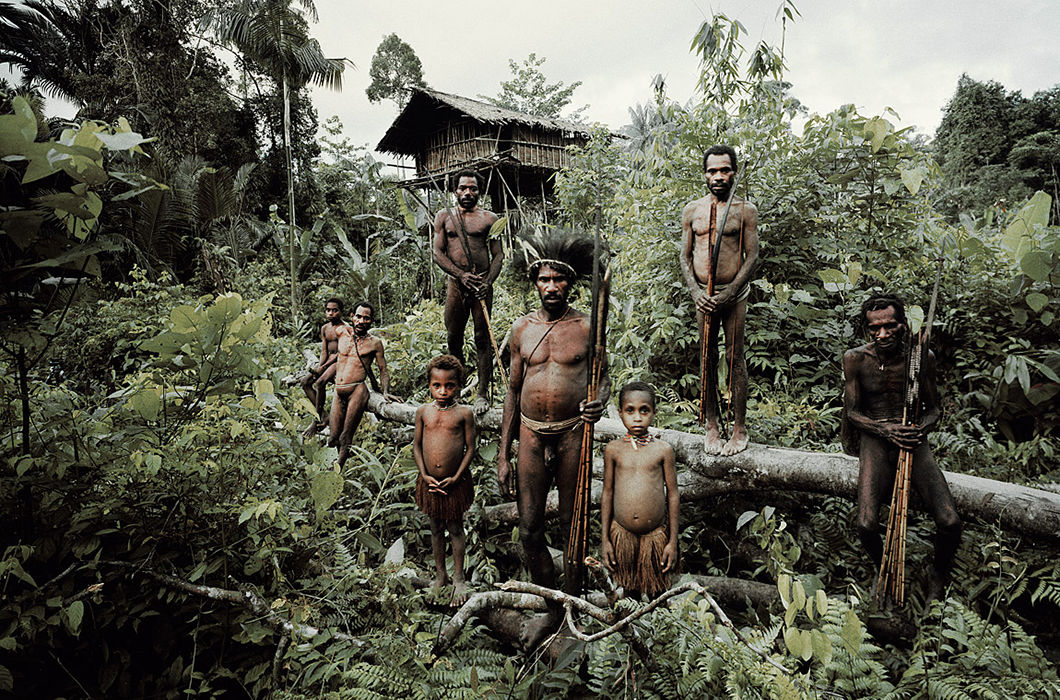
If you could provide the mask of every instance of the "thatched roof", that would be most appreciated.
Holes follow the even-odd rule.
[[[564,132],[589,138],[589,127],[562,120],[531,115],[495,106],[488,103],[430,89],[414,88],[407,104],[376,147],[377,151],[412,156],[416,155],[429,135],[437,130],[439,124],[465,118],[492,125],[520,124],[548,131]]]

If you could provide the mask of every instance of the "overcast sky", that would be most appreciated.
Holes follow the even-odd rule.
[[[328,55],[350,58],[357,69],[347,69],[341,93],[316,88],[314,98],[321,120],[338,114],[353,142],[374,148],[398,112],[393,102],[369,103],[365,95],[371,58],[381,40],[392,31],[413,47],[422,62],[429,87],[469,97],[497,94],[500,82],[510,77],[509,57],[522,62],[531,51],[548,58],[542,69],[550,81],[581,82],[572,106],[590,105],[585,117],[616,129],[628,123],[627,107],[651,99],[651,77],[660,73],[665,77],[669,96],[683,102],[692,95],[699,64],[689,51],[692,37],[704,20],[717,12],[742,21],[748,33],[742,40],[748,51],[762,38],[779,46],[782,26],[776,16],[781,0],[658,0],[653,3],[624,0],[538,0],[534,2],[450,3],[413,0],[367,3],[344,0],[316,0],[320,21],[311,29]],[[852,101],[863,114],[878,114],[890,106],[901,116],[901,126],[915,125],[919,131],[932,135],[963,71],[978,80],[994,80],[1027,96],[1060,83],[1060,0],[796,0],[801,16],[788,28],[785,51],[792,94],[813,112],[824,113]]]

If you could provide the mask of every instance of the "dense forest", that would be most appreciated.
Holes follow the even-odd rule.
[[[454,625],[448,599],[424,588],[431,572],[429,523],[412,503],[416,470],[399,404],[374,402],[341,471],[333,448],[301,433],[316,413],[292,378],[305,368],[304,350],[317,351],[325,299],[370,300],[377,308],[375,334],[385,340],[392,390],[413,404],[429,400],[422,375],[428,359],[445,351],[443,276],[431,262],[428,216],[333,119],[319,122],[307,85],[339,86],[347,61],[326,58],[312,37],[313,3],[265,0],[219,5],[198,0],[30,0],[0,4],[0,59],[22,71],[18,84],[0,84],[0,324],[0,363],[0,696],[33,697],[743,697],[1060,698],[1059,424],[1055,402],[1060,389],[1060,86],[1029,97],[962,76],[933,140],[896,125],[894,114],[864,115],[848,104],[826,114],[807,114],[785,81],[783,43],[748,45],[740,22],[714,15],[691,38],[701,72],[695,97],[681,104],[660,80],[619,136],[601,125],[556,178],[556,202],[521,214],[526,228],[545,220],[603,233],[613,250],[608,352],[613,383],[644,379],[659,388],[659,427],[697,433],[699,343],[694,310],[677,265],[681,208],[704,192],[702,153],[717,142],[733,143],[747,165],[739,190],[758,207],[762,262],[751,290],[747,331],[751,448],[744,463],[682,461],[681,545],[683,593],[658,606],[606,597],[606,583],[594,582],[578,622],[588,634],[608,629],[616,610],[637,620],[555,657],[519,649],[488,608]],[[857,312],[866,292],[881,287],[906,297],[912,325],[922,324],[936,270],[942,272],[933,334],[943,414],[931,444],[946,471],[1037,489],[1045,501],[989,517],[990,497],[962,508],[965,532],[945,599],[925,606],[922,590],[935,525],[919,511],[909,521],[911,600],[903,611],[876,609],[869,594],[874,572],[855,535],[855,502],[843,488],[798,487],[797,454],[841,463],[842,353],[863,340]],[[477,499],[465,518],[471,590],[528,610],[541,609],[540,597],[495,589],[508,579],[524,579],[511,508],[498,494],[496,416],[486,415],[472,467]],[[543,61],[531,54],[495,101],[559,112],[577,87],[526,79]],[[500,337],[539,301],[529,286],[507,271],[498,280],[492,323]],[[750,478],[762,446],[793,449],[787,481]],[[386,45],[416,72],[405,84],[422,84],[418,58],[396,36]],[[48,96],[78,104],[76,119],[50,118]]]

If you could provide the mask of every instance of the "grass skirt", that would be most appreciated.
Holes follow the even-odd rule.
[[[669,588],[669,574],[662,571],[662,558],[668,539],[667,528],[665,523],[648,533],[641,535],[632,534],[612,519],[610,530],[610,537],[616,563],[614,574],[615,581],[625,589],[639,591],[652,595],[660,593]]]
[[[450,521],[462,519],[464,513],[470,506],[473,501],[473,483],[469,470],[465,470],[464,475],[456,484],[451,485],[446,495],[430,492],[427,482],[418,474],[415,492],[415,503],[427,516],[433,519],[445,521]]]

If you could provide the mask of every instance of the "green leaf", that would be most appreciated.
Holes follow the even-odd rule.
[[[801,656],[801,648],[802,640],[799,628],[789,627],[785,628],[783,635],[785,644],[789,652],[796,657]]]
[[[737,532],[745,525],[752,520],[758,515],[757,511],[746,511],[740,515],[737,521],[736,528]]]
[[[490,228],[488,235],[490,239],[500,235],[504,231],[508,221],[508,217],[499,217]]]
[[[399,206],[405,223],[408,229],[413,232],[417,232],[418,230],[416,224],[415,215],[411,210],[406,201],[406,194],[404,190],[398,190],[398,196]]]
[[[828,606],[828,598],[823,588],[819,588],[816,592],[815,596],[816,598],[816,606],[818,611],[822,616],[827,614]]]
[[[239,516],[238,520],[238,524],[242,524],[254,516],[256,508],[256,504],[252,504],[242,510]]]
[[[144,387],[130,398],[130,406],[145,419],[152,421],[158,417],[161,406],[160,392],[155,387]]]
[[[923,181],[924,175],[923,167],[919,167],[900,170],[900,175],[903,183],[912,195],[916,195]]]
[[[1023,254],[1027,253],[1033,243],[1033,233],[1036,226],[1045,227],[1048,223],[1051,201],[1051,196],[1039,190],[1031,198],[1016,214],[1004,231],[1001,241],[1001,246],[1010,252],[1014,261],[1022,260]]]
[[[170,315],[170,319],[172,330],[177,333],[186,333],[197,329],[201,320],[198,315],[195,308],[189,305],[178,305],[171,310]]]
[[[81,183],[95,186],[105,184],[109,178],[106,171],[92,159],[84,156],[75,155],[66,157],[57,161],[58,166],[71,177]]]
[[[311,482],[310,493],[317,511],[321,512],[331,507],[338,499],[342,492],[344,481],[342,476],[339,472],[329,469],[316,474]]]
[[[919,332],[924,323],[925,315],[923,308],[917,305],[913,305],[906,308],[906,316],[910,332],[914,334]]]
[[[1026,359],[1027,358],[1019,357],[1016,364],[1017,376],[1020,386],[1026,396],[1031,391],[1031,384],[1030,380],[1029,369]]]
[[[1025,300],[1027,304],[1034,312],[1038,313],[1049,303],[1049,298],[1044,294],[1037,292],[1034,292],[1027,294]]]
[[[844,616],[844,622],[841,633],[841,637],[848,649],[852,654],[856,654],[860,648],[863,639],[864,631],[862,624],[857,615],[852,609],[848,609]]]
[[[805,661],[809,661],[813,655],[812,637],[810,631],[804,630],[799,630],[799,656]]]
[[[829,664],[833,654],[833,650],[831,642],[826,634],[820,630],[815,629],[810,631],[810,638],[813,655],[824,665]]]
[[[274,395],[275,389],[271,380],[267,379],[259,379],[254,381],[254,390],[256,398],[260,399],[265,395]]]
[[[35,462],[34,458],[28,455],[18,456],[15,466],[16,475],[19,477],[23,476],[30,468],[34,466]]]
[[[69,193],[57,193],[35,197],[31,200],[39,206],[54,209],[60,212],[65,212],[74,216],[85,219],[94,218],[94,214],[88,205],[88,197]]]
[[[71,634],[77,635],[83,619],[84,606],[81,600],[75,600],[68,606],[64,612],[66,626]]]
[[[25,146],[34,142],[38,131],[36,118],[29,103],[24,97],[17,96],[12,101],[13,114],[0,116],[0,155],[20,154],[24,152]]]
[[[208,318],[214,323],[228,325],[238,318],[242,311],[242,299],[238,294],[231,293],[218,296],[214,304],[208,309],[207,314]]]
[[[807,599],[803,585],[801,581],[796,580],[793,584],[792,591],[792,602],[794,607],[801,610],[805,605]]]
[[[1041,250],[1032,250],[1023,255],[1019,261],[1020,267],[1025,274],[1036,282],[1042,282],[1048,279],[1053,270],[1052,256],[1048,252]]]
[[[791,578],[789,574],[783,573],[778,576],[777,581],[778,591],[785,608],[789,607],[791,602]]]
[[[6,666],[0,665],[0,691],[9,692],[13,692],[14,680],[11,671]]]
[[[857,261],[854,261],[849,264],[846,277],[851,287],[855,286],[859,280],[862,273],[863,267],[861,263]]]
[[[839,270],[830,268],[825,268],[817,272],[818,277],[826,284],[843,285],[847,280],[846,276]]]

